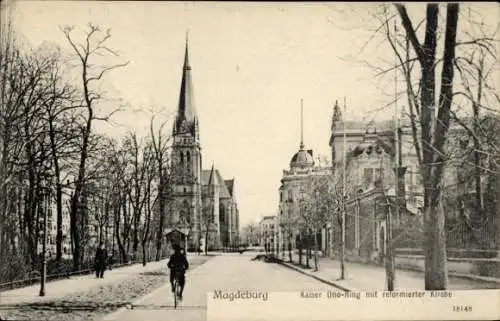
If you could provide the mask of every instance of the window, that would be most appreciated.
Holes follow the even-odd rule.
[[[219,212],[220,218],[221,223],[224,223],[225,221],[225,213],[224,206],[221,204],[219,208]]]
[[[180,163],[183,164],[184,162],[184,156],[182,150],[180,153]]]
[[[374,179],[377,180],[383,181],[384,172],[383,168],[376,168],[375,171],[375,175]]]
[[[373,179],[373,169],[371,168],[366,168],[364,169],[363,180],[363,184],[367,185],[371,183]]]

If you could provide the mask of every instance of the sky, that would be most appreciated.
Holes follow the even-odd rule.
[[[298,150],[300,141],[300,99],[304,101],[304,144],[317,155],[330,155],[329,140],[332,110],[336,99],[342,102],[346,96],[348,120],[365,120],[390,117],[390,111],[375,112],[386,97],[381,97],[380,87],[372,76],[374,70],[347,57],[355,57],[370,36],[370,31],[361,29],[364,10],[373,8],[373,4],[311,3],[228,3],[216,2],[36,1],[19,0],[14,3],[13,15],[17,31],[33,48],[45,41],[55,42],[69,53],[69,47],[59,27],[74,24],[76,38],[84,40],[81,33],[89,21],[112,30],[109,46],[121,53],[114,62],[130,62],[126,67],[113,71],[102,85],[114,97],[127,103],[126,108],[114,116],[113,126],[101,124],[98,129],[117,138],[132,129],[146,136],[150,119],[149,109],[153,108],[172,121],[178,103],[186,34],[189,29],[189,53],[194,89],[194,98],[199,117],[204,169],[209,169],[212,163],[226,179],[234,178],[240,215],[240,225],[259,221],[262,215],[275,215],[278,208],[278,190],[284,169],[288,169],[291,157]],[[376,44],[365,50],[365,55],[384,55],[382,46]]]

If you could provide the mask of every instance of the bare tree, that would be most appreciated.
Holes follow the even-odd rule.
[[[169,172],[168,162],[169,158],[168,156],[169,144],[171,136],[165,134],[164,128],[167,123],[163,121],[157,131],[154,127],[154,116],[152,116],[150,124],[150,135],[152,147],[154,154],[154,158],[156,165],[156,170],[158,177],[158,184],[157,188],[158,192],[158,224],[156,234],[156,261],[161,260],[163,239],[167,201],[170,197],[171,176]]]
[[[82,102],[82,106],[85,111],[82,117],[84,118],[85,124],[82,129],[81,151],[78,169],[78,173],[75,180],[75,187],[71,200],[70,221],[73,244],[73,265],[75,269],[79,268],[82,260],[81,241],[81,234],[78,228],[80,219],[78,213],[79,206],[81,202],[82,192],[84,184],[88,154],[89,137],[92,131],[92,125],[94,120],[103,119],[108,119],[112,112],[104,117],[97,115],[96,104],[103,99],[103,93],[93,86],[102,80],[103,76],[116,69],[127,65],[127,63],[119,64],[115,64],[108,66],[96,66],[92,61],[96,56],[110,54],[117,56],[116,52],[105,45],[111,36],[109,28],[101,37],[102,32],[100,27],[89,23],[83,44],[78,43],[72,36],[73,27],[67,27],[63,30],[65,37],[77,56],[81,69],[81,82],[83,93]]]

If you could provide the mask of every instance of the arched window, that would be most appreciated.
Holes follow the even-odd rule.
[[[219,214],[220,218],[219,218],[221,223],[224,223],[225,221],[225,212],[223,204],[220,204],[219,207]]]
[[[181,164],[184,163],[184,156],[182,150],[180,153],[180,162]]]
[[[187,160],[188,165],[190,162],[190,153],[188,150],[186,158]]]
[[[189,204],[187,200],[184,200],[182,204],[182,212],[181,221],[184,222],[188,224],[190,223],[191,213],[191,209]]]

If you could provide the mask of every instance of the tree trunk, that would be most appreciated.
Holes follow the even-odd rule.
[[[315,244],[316,252],[314,256],[315,270],[316,271],[320,270],[319,269],[319,261],[318,254],[320,250],[320,245],[318,239],[318,234],[316,233],[314,240],[315,240]]]
[[[298,247],[299,253],[298,252],[299,256],[299,265],[302,265],[302,246],[303,248],[302,244],[303,246],[302,238],[299,239],[300,243]]]
[[[292,251],[291,236],[289,236],[288,241],[288,248],[289,258],[289,262],[292,263]]]
[[[404,5],[396,4],[400,16],[407,35],[417,55],[421,68],[421,91],[420,95],[421,107],[421,115],[420,119],[422,150],[421,174],[424,182],[424,215],[426,242],[425,249],[425,290],[446,290],[447,282],[446,251],[446,240],[444,228],[444,213],[441,207],[440,200],[445,159],[444,154],[444,148],[450,120],[450,112],[453,96],[453,83],[454,65],[459,4],[452,3],[447,5],[447,12],[441,78],[441,86],[436,121],[436,103],[435,99],[436,87],[435,75],[438,21],[438,4],[427,4],[425,37],[423,46],[420,44]]]
[[[165,180],[163,171],[163,167],[162,165],[163,159],[161,155],[159,155],[157,160],[158,162],[159,184],[158,188],[159,198],[159,221],[156,238],[156,261],[159,261],[162,257],[162,245],[164,229],[165,213],[165,199],[167,196],[167,192],[168,190],[166,184],[170,182]]]
[[[310,240],[309,234],[306,238],[306,254],[305,252],[306,258],[306,268],[310,268]]]
[[[208,255],[208,243],[209,229],[208,224],[207,224],[205,236],[205,255]]]
[[[146,255],[146,240],[143,240],[142,243],[142,265],[145,266],[146,266],[147,262]]]

